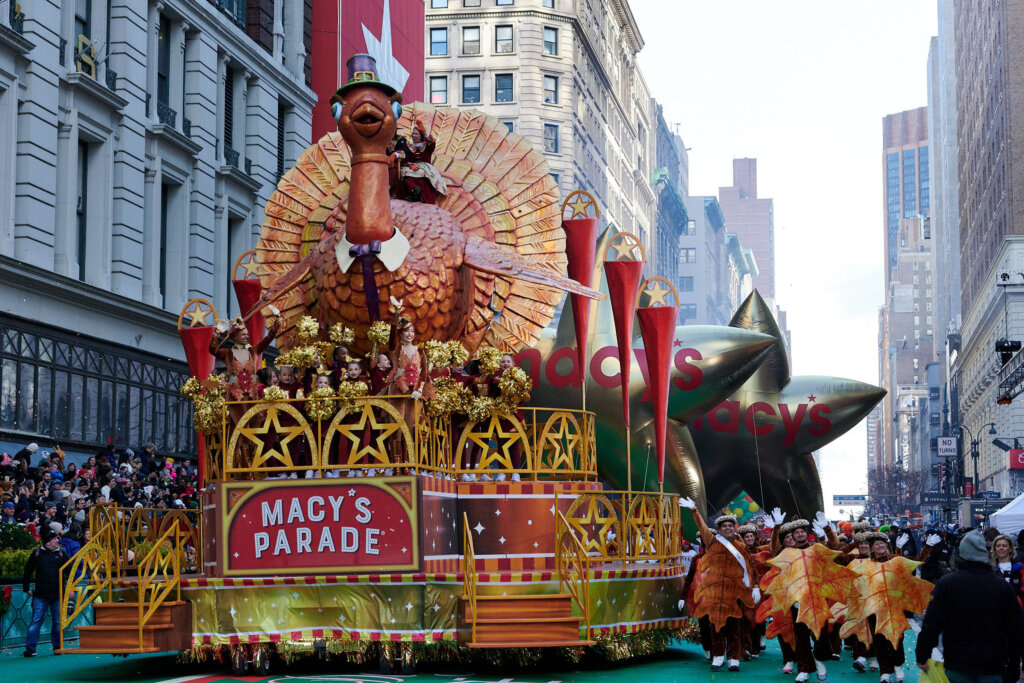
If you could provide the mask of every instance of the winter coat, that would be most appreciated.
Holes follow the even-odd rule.
[[[942,578],[936,585],[919,634],[916,649],[916,657],[919,664],[927,663],[941,633],[943,642],[943,655],[946,668],[956,672],[974,675],[1001,675],[1011,646],[1024,638],[1024,614],[1010,585],[993,572],[988,564],[965,561],[960,557],[957,571]]]
[[[27,593],[34,579],[35,587],[33,591],[33,596],[45,600],[58,600],[60,596],[60,568],[70,559],[64,549],[59,546],[56,550],[49,550],[44,547],[38,548],[31,553],[27,562],[23,578],[23,588]]]

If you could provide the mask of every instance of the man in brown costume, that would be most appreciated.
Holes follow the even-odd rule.
[[[760,595],[755,567],[742,541],[736,535],[737,521],[734,515],[723,515],[715,520],[717,532],[710,531],[691,498],[680,498],[680,506],[688,508],[699,531],[702,543],[706,550],[697,567],[703,578],[695,592],[693,617],[709,617],[712,631],[711,670],[718,672],[728,654],[728,670],[739,671],[739,659],[744,655],[741,627],[744,611],[752,610]]]

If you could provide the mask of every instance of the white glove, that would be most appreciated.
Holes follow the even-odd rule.
[[[615,533],[613,529],[609,529],[607,533],[606,538],[608,541],[612,541],[616,539],[616,537]]]
[[[677,603],[677,606],[679,610],[683,610],[683,609],[685,605],[685,600],[683,599],[679,599]]]
[[[761,591],[756,585],[753,589],[752,593],[755,604],[761,602]]]
[[[938,534],[932,534],[927,537],[925,542],[927,546],[934,546],[940,543],[942,539]]]
[[[897,548],[902,549],[908,542],[910,538],[909,534],[904,532],[902,535],[897,538],[896,543]]]
[[[829,522],[823,512],[820,511],[816,513],[814,520],[815,524],[823,529],[828,526],[829,526]]]
[[[816,521],[812,525],[812,530],[816,538],[821,539],[825,537],[825,531],[823,527]]]
[[[773,527],[779,525],[783,523],[786,517],[786,513],[783,513],[779,507],[775,507],[772,511],[771,516],[773,523]]]
[[[422,397],[422,393],[420,391],[414,390],[411,393],[411,398],[415,400],[417,400],[421,398]]]
[[[695,509],[696,506],[694,501],[687,497],[680,497],[679,502],[679,506],[683,508],[691,509]]]
[[[390,296],[390,302],[395,309],[398,310],[402,309],[403,304],[402,300],[397,299],[393,296]]]

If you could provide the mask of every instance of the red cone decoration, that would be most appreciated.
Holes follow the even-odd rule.
[[[625,427],[630,427],[629,403],[629,383],[632,354],[632,339],[633,323],[640,283],[645,265],[645,261],[605,261],[604,266],[609,294],[609,300],[612,308],[620,365],[622,399]]]
[[[211,326],[198,326],[189,328],[183,327],[178,330],[183,346],[190,375],[196,377],[202,382],[212,373],[215,365],[215,358],[209,351],[215,328]],[[197,455],[199,487],[202,488],[205,484],[206,463],[205,456],[205,442],[203,434],[197,434]]]
[[[261,298],[261,281],[255,278],[248,278],[241,280],[232,280],[233,286],[239,306],[239,310],[244,313],[250,311]],[[254,314],[245,323],[250,335],[250,342],[254,345],[263,339],[266,333],[265,322],[262,314]]]
[[[649,371],[650,387],[653,395],[659,484],[663,483],[664,474],[667,419],[667,405],[670,377],[670,365],[672,357],[672,347],[677,321],[677,307],[671,306],[638,308],[637,313]]]
[[[566,236],[567,273],[568,277],[587,287],[592,286],[594,268],[596,253],[596,240],[598,219],[594,218],[564,219],[562,226]],[[581,295],[574,294],[570,295],[577,345],[578,367],[581,381],[586,383],[586,358],[589,329],[590,301]]]

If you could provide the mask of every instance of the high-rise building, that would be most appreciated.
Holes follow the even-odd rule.
[[[1024,400],[1016,399],[1009,405],[997,405],[999,359],[993,344],[998,339],[1024,340],[1024,288],[1020,274],[1024,260],[1024,202],[1016,191],[1024,165],[1024,55],[1021,38],[1024,33],[1024,0],[980,0],[968,3],[954,2],[953,16],[956,104],[958,193],[962,322],[958,347],[951,370],[951,382],[959,393],[958,424],[964,427],[960,450],[965,480],[972,479],[977,465],[977,489],[1005,494],[1013,490],[1006,453],[992,445],[987,424],[994,420],[996,432],[1003,438],[1018,437],[1024,418]],[[972,439],[978,441],[978,459],[968,456]],[[999,277],[1001,271],[1007,274],[1005,282]]]
[[[308,145],[314,96],[306,81],[304,5],[280,2],[210,4],[168,0],[157,3],[63,2],[43,0],[0,15],[0,194],[0,451],[34,440],[44,448],[59,442],[68,454],[91,453],[108,444],[125,447],[152,441],[160,454],[191,455],[194,442],[189,403],[178,392],[187,372],[176,325],[182,305],[195,296],[210,300],[223,318],[233,312],[229,285],[236,257],[253,246],[264,216],[263,208],[283,172]]]
[[[602,209],[602,228],[611,225],[637,235],[650,255],[658,250],[653,236],[658,202],[651,180],[655,165],[657,113],[635,58],[644,43],[626,0],[430,0],[426,10],[425,91],[429,102],[436,105],[478,109],[502,120],[514,132],[522,135],[543,151],[563,195],[577,188],[592,192]]]
[[[928,132],[928,120],[927,107],[922,107],[885,116],[883,120],[883,141],[882,160],[884,176],[883,195],[885,261],[884,268],[887,291],[891,270],[896,267],[898,253],[900,248],[898,243],[899,221],[906,218],[929,215],[930,203]]]
[[[744,247],[752,250],[758,266],[758,274],[753,280],[753,285],[766,300],[775,300],[774,219],[773,199],[759,197],[757,187],[757,160],[753,158],[733,159],[733,186],[719,188],[719,199],[727,231],[737,235]]]

